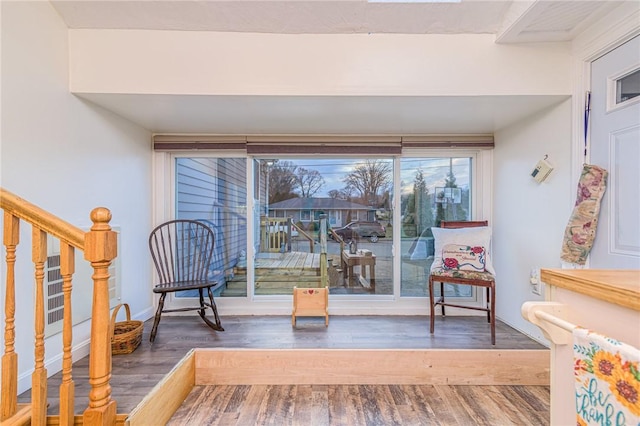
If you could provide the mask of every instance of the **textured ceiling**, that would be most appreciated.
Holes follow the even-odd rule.
[[[246,32],[327,34],[336,33],[494,33],[498,30],[503,16],[510,5],[510,1],[469,1],[462,3],[439,3],[403,4],[370,3],[364,0],[312,1],[281,0],[277,1],[193,1],[189,0],[173,1],[53,1],[54,6],[70,28],[154,29]]]
[[[463,0],[458,3],[427,2],[415,3],[386,3],[361,0],[241,0],[219,1],[171,0],[79,0],[65,1],[53,0],[52,3],[70,29],[149,29],[166,30],[309,34],[389,33],[418,34],[494,34],[504,42],[518,42],[519,33],[533,33],[542,41],[557,41],[571,39],[579,28],[622,2],[619,1],[573,0],[568,1],[544,0],[529,1],[521,0]]]
[[[407,34],[494,34],[498,43],[570,41],[588,26],[622,3],[618,1],[576,0],[499,0],[495,1],[463,0],[459,3],[370,3],[365,0],[241,0],[219,1],[185,0],[85,0],[50,1],[70,29],[129,29],[306,34],[398,33]],[[555,96],[457,97],[285,97],[238,97],[169,95],[102,94],[96,93],[79,95],[154,132],[177,133],[484,133],[489,133],[565,99]]]

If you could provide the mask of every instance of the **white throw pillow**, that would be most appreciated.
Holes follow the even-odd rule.
[[[430,270],[433,270],[443,267],[442,252],[445,245],[452,244],[456,244],[472,246],[480,246],[485,248],[486,252],[486,257],[485,270],[491,274],[495,275],[491,259],[491,228],[487,226],[485,227],[475,227],[454,229],[433,227],[431,228],[435,241],[434,260]]]

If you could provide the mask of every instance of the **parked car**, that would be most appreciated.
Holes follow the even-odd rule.
[[[356,238],[368,238],[371,242],[375,243],[381,238],[386,236],[386,229],[378,222],[374,222],[354,221],[343,227],[333,229],[334,232],[346,241]]]

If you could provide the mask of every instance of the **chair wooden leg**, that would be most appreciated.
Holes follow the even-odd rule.
[[[440,282],[440,290],[441,292],[440,301],[445,302],[444,283],[445,282]],[[445,315],[445,308],[444,303],[441,307],[442,316],[444,317]]]
[[[201,317],[205,318],[204,317],[206,314],[206,306],[204,300],[203,294],[203,290],[201,287],[199,290],[198,288],[200,306],[200,310],[198,311]]]
[[[490,323],[491,323],[492,313],[492,309],[490,309],[491,298],[490,289],[489,287],[486,288],[487,306],[488,309],[487,314],[487,322]]]
[[[495,340],[496,342],[495,335],[495,283],[490,289],[490,301],[491,323],[491,333],[492,345],[495,345]]]
[[[154,323],[152,327],[151,333],[150,336],[150,342],[154,342],[157,333],[157,329],[159,324],[162,312],[164,307],[164,303],[166,295],[166,293],[162,293],[159,300],[158,305],[158,307],[155,314]]]
[[[434,333],[435,309],[435,300],[433,292],[434,291],[433,280],[431,276],[429,279],[429,290],[430,312],[430,333],[432,334]]]
[[[204,301],[203,294],[203,289],[199,289],[200,297],[200,305],[202,309],[198,310],[199,314],[202,319],[208,326],[214,330],[219,331],[224,331],[224,329],[221,325],[216,306],[213,299],[213,295],[211,289],[207,288],[208,295],[210,302],[210,306],[213,311],[214,315],[215,323],[209,320],[206,316],[206,305]]]
[[[210,306],[213,312],[215,321],[215,329],[218,331],[224,331],[224,329],[221,325],[221,322],[217,311],[217,307],[215,303],[213,293],[210,287],[207,288],[207,289],[210,302]]]

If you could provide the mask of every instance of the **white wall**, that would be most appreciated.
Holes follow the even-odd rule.
[[[109,207],[113,216],[111,223],[121,227],[122,298],[131,305],[132,313],[143,320],[152,315],[152,297],[149,287],[151,278],[147,244],[148,233],[151,228],[151,165],[150,132],[70,94],[68,88],[68,29],[48,2],[2,2],[2,107],[1,186],[79,227],[90,227],[89,212],[97,206]],[[17,276],[16,349],[19,356],[20,391],[31,385],[27,374],[33,369],[33,269],[30,250],[30,226],[23,223],[18,251]],[[59,363],[61,336],[54,336],[46,342],[46,359],[49,373],[54,374]],[[87,321],[74,329],[74,352],[79,355],[88,353],[89,325]],[[2,300],[5,292],[4,252],[2,253]],[[4,328],[4,309],[2,309],[2,323]]]
[[[527,300],[543,300],[542,296],[532,295],[529,280],[531,267],[560,268],[560,254],[564,229],[570,214],[575,193],[572,188],[571,163],[572,134],[571,129],[571,100],[566,100],[555,107],[527,118],[495,133],[494,168],[493,242],[494,260],[497,277],[497,316],[509,325],[526,333],[541,341],[545,341],[539,329],[521,317],[519,307]],[[539,185],[529,176],[537,162],[546,155],[555,168],[547,180]]]
[[[568,95],[571,90],[569,43],[548,43],[537,45],[495,45],[493,35],[402,35],[396,34],[298,35],[132,30],[70,30],[70,88],[73,93],[195,94],[206,95],[406,95],[411,96],[434,95]]]

